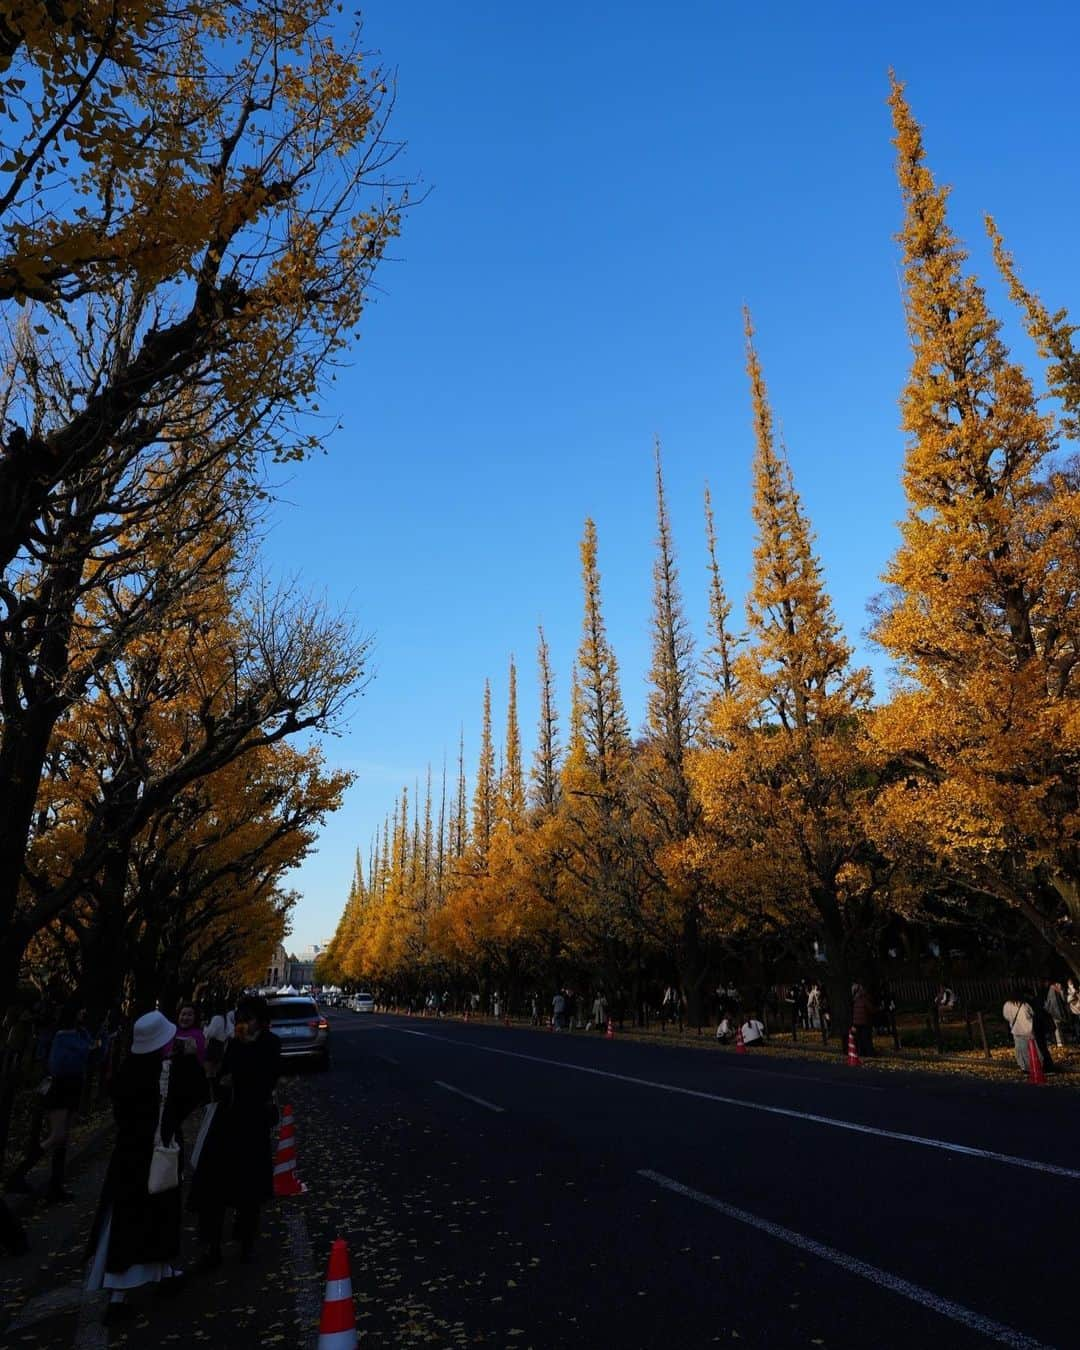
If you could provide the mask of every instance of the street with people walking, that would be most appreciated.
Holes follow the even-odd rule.
[[[358,1330],[371,1344],[554,1347],[744,1344],[752,1346],[1068,1346],[1075,1310],[1068,1282],[1049,1278],[1040,1232],[1067,1231],[1080,1183],[1079,1100],[1071,1089],[845,1066],[834,1059],[819,1062],[516,1026],[381,1013],[369,1018],[330,1014],[334,1062],[329,1072],[288,1074],[281,1085],[295,1116],[297,1175],[307,1192],[272,1202],[250,1262],[228,1241],[220,1268],[188,1277],[171,1297],[142,1292],[135,1317],[120,1328],[100,1328],[100,1296],[76,1293],[71,1254],[48,1254],[71,1290],[63,1308],[50,1278],[5,1330],[9,1341],[50,1346],[198,1344],[315,1346],[330,1245],[343,1237],[350,1260]],[[93,1190],[93,1170],[76,1187]]]
[[[703,1346],[1073,1350],[1080,1318],[1071,1268],[1080,1202],[1080,334],[1075,288],[1077,7],[864,4],[454,4],[433,0],[0,0],[0,1350],[486,1347],[559,1350],[695,1350]]]

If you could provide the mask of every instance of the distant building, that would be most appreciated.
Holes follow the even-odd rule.
[[[330,943],[322,942],[301,950],[299,954],[289,958],[288,971],[288,982],[298,989],[315,983],[315,967],[319,956]]]
[[[266,977],[263,983],[267,987],[278,988],[287,983],[290,963],[293,959],[287,953],[283,945],[279,944],[276,948],[271,961],[267,968]]]

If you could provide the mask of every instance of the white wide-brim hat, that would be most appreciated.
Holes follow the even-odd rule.
[[[163,1049],[175,1038],[177,1027],[162,1013],[156,1010],[145,1014],[134,1022],[132,1049],[133,1054],[149,1054]]]

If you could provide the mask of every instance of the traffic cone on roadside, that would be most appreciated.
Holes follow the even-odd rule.
[[[1028,1044],[1028,1053],[1029,1065],[1028,1082],[1033,1085],[1046,1085],[1046,1079],[1040,1054],[1034,1038],[1030,1038]]]
[[[735,1045],[736,1053],[741,1054],[747,1053],[746,1047],[743,1037],[741,1024],[737,1027]]]
[[[612,1019],[609,1017],[607,1021],[605,1036],[606,1039],[614,1039],[615,1035],[613,1023]]]
[[[273,1170],[273,1188],[275,1197],[290,1197],[306,1193],[307,1187],[297,1178],[296,1161],[297,1154],[292,1111],[291,1106],[286,1105],[283,1109]]]
[[[857,1049],[855,1028],[852,1026],[849,1031],[846,1062],[848,1066],[857,1067],[861,1066],[861,1060]]]
[[[470,1016],[469,1011],[466,1009],[464,1013],[464,1021],[468,1024]]]
[[[325,1291],[319,1326],[318,1350],[356,1350],[358,1344],[348,1251],[344,1239],[339,1238],[333,1242],[328,1264]]]

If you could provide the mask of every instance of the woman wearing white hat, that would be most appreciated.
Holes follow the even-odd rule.
[[[148,1284],[174,1279],[182,1273],[176,1267],[181,1235],[181,1205],[178,1158],[170,1159],[167,1146],[163,1151],[167,1174],[172,1163],[174,1175],[159,1176],[158,1145],[171,1145],[184,1110],[169,1082],[169,1057],[177,1027],[158,1010],[141,1016],[134,1024],[131,1051],[113,1079],[112,1093],[117,1135],[91,1237],[92,1262],[87,1288],[112,1291],[106,1321],[114,1321],[131,1311],[125,1303],[127,1291]]]

